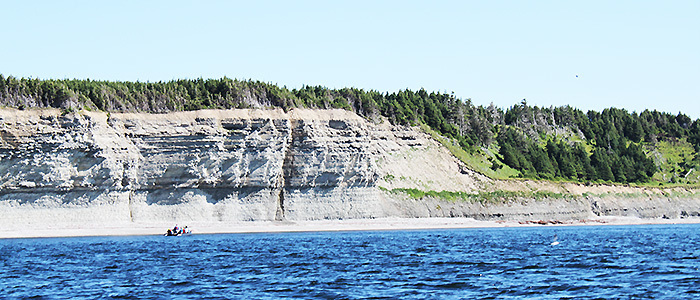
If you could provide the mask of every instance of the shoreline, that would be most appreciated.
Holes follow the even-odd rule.
[[[700,218],[670,219],[645,219],[633,217],[601,217],[593,219],[560,221],[554,220],[511,221],[498,221],[494,220],[482,221],[469,218],[392,218],[332,220],[264,222],[215,223],[181,223],[182,227],[187,224],[194,234],[235,234],[258,233],[326,232],[361,231],[414,230],[485,228],[537,227],[588,226],[621,225],[687,224],[700,224]],[[94,225],[76,224],[71,226],[39,228],[0,228],[0,239],[75,237],[104,236],[134,236],[163,235],[168,228],[172,228],[174,224],[152,223],[134,223],[107,226],[98,228]]]

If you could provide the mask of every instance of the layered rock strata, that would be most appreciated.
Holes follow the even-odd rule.
[[[665,197],[658,193],[634,199],[621,200],[609,197],[582,197],[542,200],[522,199],[500,203],[471,201],[454,202],[428,198],[417,200],[387,191],[396,188],[414,188],[422,190],[476,192],[483,190],[506,189],[524,190],[523,182],[495,182],[467,168],[438,143],[416,128],[371,123],[350,112],[339,110],[210,110],[164,114],[111,114],[92,112],[64,114],[56,110],[16,110],[2,109],[0,113],[0,221],[1,227],[102,226],[130,223],[276,221],[289,221],[327,219],[398,217],[472,217],[478,219],[581,219],[604,215],[628,215],[644,217],[684,217],[700,215],[700,202],[692,198]],[[579,191],[573,185],[558,192],[580,195],[591,189]],[[552,188],[545,185],[535,189]]]
[[[371,154],[371,136],[364,120],[346,111],[315,112],[299,110],[288,113],[278,110],[251,110],[186,112],[164,115],[83,113],[66,115],[51,110],[31,111],[4,110],[1,115],[2,121],[0,148],[0,205],[5,223],[26,224],[50,219],[54,222],[149,222],[165,220],[202,221],[293,220],[335,218],[383,217],[375,183],[377,176]]]

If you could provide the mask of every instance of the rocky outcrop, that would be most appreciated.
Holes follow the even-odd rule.
[[[203,111],[176,113],[166,115],[82,113],[63,115],[51,110],[29,111],[4,110],[2,114],[0,205],[6,223],[27,223],[43,213],[54,221],[149,222],[163,220],[206,221],[277,220],[378,217],[383,215],[375,186],[377,175],[371,153],[371,134],[366,122],[353,114],[343,111],[316,112],[299,110],[288,113],[278,110]]]
[[[608,216],[631,217],[646,219],[679,219],[695,217],[700,217],[700,200],[696,197],[683,196],[679,197],[665,197],[653,198],[642,196],[632,197],[615,195],[587,197],[569,195],[565,198],[539,199],[530,199],[522,198],[499,201],[448,201],[428,197],[421,199],[412,199],[406,196],[386,199],[393,205],[393,214],[403,217],[466,217],[481,220],[526,221],[569,221],[588,220]]]
[[[69,224],[89,224],[104,226],[117,223],[279,221],[358,218],[403,217],[472,217],[478,219],[579,219],[611,214],[647,217],[683,217],[700,215],[700,206],[694,198],[669,198],[659,194],[621,201],[604,197],[581,197],[541,200],[522,199],[498,203],[461,201],[455,202],[429,198],[416,200],[386,191],[396,188],[416,188],[421,190],[474,192],[501,188],[518,190],[531,183],[495,182],[470,170],[426,134],[413,128],[370,123],[350,112],[339,110],[210,110],[164,114],[111,114],[92,112],[64,114],[56,110],[5,110],[0,110],[0,226],[65,226]],[[583,195],[574,184],[561,189],[575,195]]]

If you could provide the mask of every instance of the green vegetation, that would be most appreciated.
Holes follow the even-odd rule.
[[[694,183],[700,181],[700,170],[697,169],[696,158],[696,153],[692,145],[685,139],[668,139],[656,143],[655,147],[650,147],[648,154],[656,159],[658,163],[658,172],[654,174],[653,181],[661,182],[680,183]]]
[[[61,108],[66,113],[82,109],[116,112],[141,112],[162,113],[185,110],[247,108],[315,108],[324,109],[337,108],[350,110],[370,120],[382,117],[397,125],[415,125],[424,124],[424,128],[470,168],[493,178],[516,177],[584,182],[607,182],[647,184],[696,184],[700,182],[700,120],[694,121],[682,113],[676,115],[657,111],[630,112],[614,108],[585,112],[568,106],[544,108],[529,106],[525,100],[505,110],[492,106],[474,106],[469,99],[457,99],[453,94],[405,90],[392,93],[384,93],[353,88],[331,89],[319,86],[305,86],[299,89],[289,89],[272,84],[249,80],[245,81],[226,78],[212,79],[173,80],[166,82],[120,82],[81,80],[47,80],[19,78],[0,75],[0,105],[22,109],[41,107]]]
[[[388,182],[393,182],[391,181],[395,180],[395,176],[391,174],[388,174],[384,176],[383,179],[384,180]]]
[[[564,194],[545,191],[528,192],[520,191],[505,191],[481,192],[473,194],[462,192],[456,192],[442,191],[438,192],[434,191],[426,191],[415,189],[397,188],[399,189],[393,189],[389,192],[397,194],[401,193],[405,194],[414,199],[421,199],[428,197],[450,201],[469,201],[492,202],[498,202],[521,199],[532,199],[536,200],[553,199],[572,199],[576,196],[569,194]]]
[[[409,188],[400,188],[389,190],[380,186],[380,190],[395,194],[404,194],[413,199],[420,200],[426,198],[433,198],[452,202],[461,201],[478,202],[501,203],[507,201],[515,201],[519,200],[530,199],[538,201],[548,199],[576,199],[589,197],[604,198],[627,199],[643,199],[655,196],[639,192],[592,193],[585,193],[579,196],[567,193],[558,193],[547,191],[506,191],[500,190],[489,192],[467,193],[463,192],[435,191],[427,191]],[[700,196],[700,192],[683,190],[681,191],[665,190],[663,195],[667,197],[686,198],[696,198]]]
[[[520,172],[510,167],[510,166],[501,164],[495,154],[499,151],[493,151],[489,148],[481,149],[481,151],[472,151],[472,153],[468,153],[465,149],[454,143],[454,141],[443,136],[438,133],[425,124],[421,124],[420,126],[422,130],[431,135],[432,138],[439,142],[457,158],[464,163],[471,169],[494,179],[505,179],[519,176]],[[493,143],[491,148],[495,146]]]
[[[617,109],[605,109],[602,114],[592,111],[585,115],[580,111],[569,107],[548,109],[530,108],[524,104],[506,112],[506,120],[513,120],[511,124],[507,124],[499,131],[498,142],[501,147],[500,152],[506,164],[521,171],[525,177],[546,179],[561,178],[577,180],[623,182],[646,182],[657,170],[653,160],[644,153],[641,141],[644,132],[641,126],[643,122],[636,114]],[[513,117],[515,113],[523,114],[526,119],[530,116],[541,115],[552,115],[551,123],[580,130],[585,137],[590,148],[585,147],[583,143],[549,138],[542,147],[535,139],[530,138],[517,127],[518,117]],[[655,123],[646,122],[645,125],[650,128],[657,128]]]

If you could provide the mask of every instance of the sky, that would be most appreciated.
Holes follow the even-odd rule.
[[[616,107],[638,112],[648,109],[676,113],[680,111],[695,119],[700,115],[700,1],[589,0],[553,1],[339,1],[0,1],[0,75],[46,79],[87,79],[154,82],[188,78],[230,78],[258,80],[292,88],[320,85],[331,88],[351,87],[392,93],[404,89],[452,93],[477,105],[495,105],[505,109],[526,99],[528,104],[548,107],[570,105],[585,111]]]

